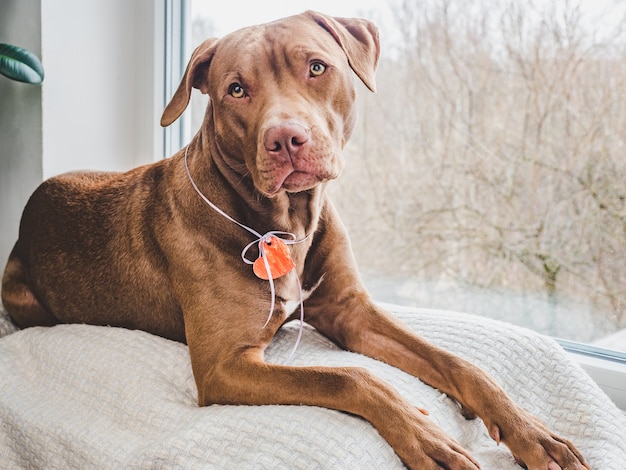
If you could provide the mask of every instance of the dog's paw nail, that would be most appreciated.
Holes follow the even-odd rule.
[[[501,440],[501,436],[500,431],[497,425],[492,425],[489,432],[491,438],[499,445]]]
[[[418,406],[418,410],[424,415],[428,416],[429,414],[429,413],[426,409],[420,408]]]

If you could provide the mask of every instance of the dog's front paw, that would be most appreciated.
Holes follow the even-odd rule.
[[[519,409],[497,422],[486,423],[491,437],[498,443],[504,442],[511,451],[518,464],[528,469],[535,470],[591,470],[581,452],[569,441],[552,432],[538,419],[523,410]]]
[[[479,470],[481,465],[456,441],[437,426],[428,418],[424,417],[421,413],[403,415],[402,422],[392,428],[390,435],[385,436],[407,467],[413,470],[439,470],[443,469],[456,470]]]

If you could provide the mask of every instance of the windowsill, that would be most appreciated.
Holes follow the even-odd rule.
[[[626,411],[626,353],[600,348],[593,346],[566,340],[557,339],[558,342],[568,353],[591,377],[621,410]]]

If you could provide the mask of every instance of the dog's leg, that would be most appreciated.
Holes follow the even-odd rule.
[[[201,270],[194,274],[187,269],[180,272],[178,287],[185,319],[186,337],[200,405],[223,404],[264,405],[305,405],[325,407],[358,415],[369,421],[409,467],[415,469],[451,468],[476,470],[478,466],[461,446],[439,429],[415,407],[406,402],[392,387],[362,368],[300,367],[269,364],[264,361],[264,351],[285,319],[283,308],[278,304],[270,322],[264,327],[270,302],[267,287],[262,281],[256,284],[248,282],[246,289],[230,289],[224,293],[222,285],[242,285],[241,279],[231,277],[238,275],[224,268],[220,282],[212,284],[212,278],[199,278]],[[197,284],[193,279],[202,279]]]
[[[20,259],[12,252],[5,269],[2,281],[2,303],[15,323],[22,328],[38,325],[45,326],[51,326],[57,324],[58,320],[40,304],[32,291],[25,267]]]
[[[409,404],[392,388],[365,369],[350,367],[341,368],[321,367],[294,367],[269,364],[262,361],[262,348],[251,348],[233,355],[228,359],[222,357],[218,364],[203,371],[193,368],[197,379],[201,405],[218,404],[236,404],[259,405],[274,404],[318,406],[347,412],[363,417],[373,425],[410,469],[476,469],[480,467],[458,443],[444,433],[417,409]],[[199,353],[193,353],[195,347],[190,343],[192,357]]]
[[[361,283],[346,234],[329,204],[323,218],[324,222],[312,251],[316,251],[320,256],[310,255],[312,278],[319,278],[322,272],[325,278],[306,303],[306,321],[342,347],[386,362],[411,374],[455,399],[461,405],[464,415],[469,418],[481,417],[492,438],[507,445],[515,457],[529,468],[551,470],[557,467],[580,470],[586,467],[585,460],[573,444],[551,432],[544,424],[514,403],[494,380],[478,367],[429,343],[411,331],[394,317],[373,303]]]
[[[337,314],[332,323],[310,318],[311,324],[345,348],[386,362],[411,374],[455,399],[461,406],[464,416],[472,418],[480,415],[491,437],[499,443],[504,442],[518,460],[525,463],[528,468],[548,469],[551,461],[557,462],[561,468],[583,469],[584,459],[573,444],[553,433],[537,419],[516,405],[493,379],[475,365],[429,343],[411,332],[393,317],[372,304],[364,302],[359,305],[344,305],[345,315]]]

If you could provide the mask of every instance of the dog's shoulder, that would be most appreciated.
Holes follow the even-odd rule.
[[[164,165],[154,163],[135,168],[125,172],[103,171],[75,171],[63,173],[49,178],[42,182],[33,195],[35,197],[79,197],[83,195],[96,198],[99,193],[103,193],[110,197],[116,192],[126,193],[138,186],[147,187],[156,186],[163,179]]]
[[[47,197],[50,196],[54,197],[66,193],[84,192],[96,189],[118,178],[122,174],[115,172],[93,171],[75,171],[57,175],[47,179],[40,184],[33,196],[39,195]]]

